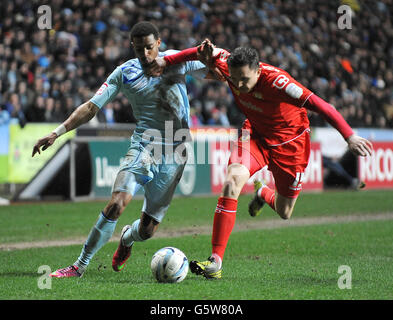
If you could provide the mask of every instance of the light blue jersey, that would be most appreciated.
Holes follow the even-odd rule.
[[[164,123],[170,121],[174,131],[184,128],[188,128],[189,112],[190,107],[186,87],[186,75],[190,75],[202,79],[206,76],[208,70],[205,65],[198,61],[191,61],[184,63],[175,65],[167,68],[162,76],[158,77],[152,77],[146,76],[138,59],[131,59],[115,69],[91,100],[96,105],[101,108],[114,99],[119,92],[123,93],[130,103],[134,116],[137,120],[136,127],[132,139],[135,141],[148,140],[148,137],[143,137],[143,133],[150,132],[154,129],[159,131],[164,143],[172,143],[171,137],[165,137],[165,128],[168,132],[168,123],[166,128]],[[174,49],[159,53],[160,57],[178,52]]]
[[[190,107],[186,87],[186,74],[199,78],[204,78],[209,70],[200,61],[191,61],[166,68],[162,76],[158,77],[152,77],[146,76],[138,59],[131,59],[115,69],[96,93],[90,101],[101,108],[114,99],[119,92],[123,93],[130,103],[134,116],[137,120],[136,127],[132,136],[130,146],[113,185],[112,192],[125,192],[134,195],[140,187],[144,187],[145,199],[142,211],[154,218],[157,222],[161,222],[169,206],[175,190],[184,170],[185,162],[175,162],[173,157],[181,158],[179,150],[182,146],[182,140],[175,137],[180,128],[188,132],[189,111]],[[173,50],[158,53],[160,57],[178,52]],[[151,145],[158,145],[162,149],[152,148]],[[172,155],[166,154],[168,145]],[[185,134],[181,134],[182,139]]]

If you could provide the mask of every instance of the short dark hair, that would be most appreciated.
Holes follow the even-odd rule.
[[[241,67],[247,65],[252,69],[258,69],[259,67],[259,56],[257,50],[254,49],[249,47],[239,47],[234,50],[228,58],[227,61],[228,66],[233,67]]]
[[[133,38],[137,37],[137,38],[141,37],[148,36],[152,33],[156,41],[159,37],[159,33],[158,29],[153,23],[146,21],[142,21],[140,22],[139,22],[133,26],[130,32],[130,40],[132,41]]]

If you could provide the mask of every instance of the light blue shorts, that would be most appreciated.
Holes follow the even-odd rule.
[[[137,191],[142,187],[144,188],[144,202],[142,211],[160,223],[162,221],[168,209],[177,185],[181,178],[185,165],[186,160],[180,161],[174,159],[163,154],[155,155],[141,143],[132,143],[121,165],[112,188],[112,192],[126,192],[134,196]]]

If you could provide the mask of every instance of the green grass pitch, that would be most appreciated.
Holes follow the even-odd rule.
[[[15,205],[0,208],[0,244],[4,247],[0,252],[0,300],[30,300],[95,299],[114,300],[121,299],[144,300],[309,300],[393,300],[393,219],[393,190],[383,191],[304,193],[300,197],[290,222],[302,218],[311,218],[314,222],[323,217],[351,217],[347,221],[297,225],[284,228],[254,229],[232,232],[224,260],[223,279],[216,281],[206,280],[190,273],[183,282],[176,284],[164,284],[156,283],[150,271],[150,260],[155,251],[165,246],[175,246],[185,252],[189,259],[204,259],[208,257],[211,249],[209,232],[198,232],[202,226],[207,230],[211,228],[217,197],[195,198],[175,198],[160,228],[164,235],[187,229],[192,231],[184,236],[153,238],[145,242],[135,244],[132,256],[122,272],[114,273],[111,267],[111,259],[118,242],[111,241],[97,253],[84,276],[79,279],[53,279],[50,283],[50,289],[40,289],[41,274],[37,270],[44,264],[53,270],[71,264],[79,255],[83,242],[106,202],[64,203],[43,203]],[[269,208],[264,209],[263,216],[255,218],[248,217],[247,206],[250,196],[240,196],[237,219],[238,225],[255,221],[261,224],[281,219]],[[139,217],[142,200],[134,200],[121,216],[114,235],[119,236],[122,227]],[[28,248],[28,243],[58,240],[82,239],[80,244],[40,248]],[[339,288],[340,278],[349,272],[339,272],[340,266],[349,266],[351,274],[350,288]],[[10,250],[3,246],[24,242],[26,249]],[[373,219],[373,214],[386,215],[383,219]],[[357,217],[367,216],[367,219],[353,219]]]

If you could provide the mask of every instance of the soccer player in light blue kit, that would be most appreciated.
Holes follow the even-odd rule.
[[[129,149],[113,184],[111,199],[99,216],[86,241],[79,257],[73,265],[53,272],[50,276],[60,278],[82,276],[95,253],[110,239],[114,231],[118,218],[139,188],[144,186],[145,196],[141,217],[122,229],[120,242],[112,260],[112,266],[115,271],[122,270],[131,253],[134,242],[143,241],[152,237],[168,208],[185,166],[184,143],[186,136],[184,132],[188,133],[189,105],[184,77],[188,74],[201,78],[208,76],[208,69],[199,61],[188,62],[168,69],[161,77],[150,77],[144,72],[149,64],[158,56],[172,54],[177,51],[170,50],[159,53],[160,42],[159,33],[155,25],[146,21],[135,24],[130,33],[130,38],[137,58],[129,60],[114,70],[90,101],[81,105],[53,132],[37,141],[33,149],[32,156],[52,145],[58,136],[87,122],[94,117],[98,110],[114,99],[120,91],[126,96],[132,107],[134,115],[137,120],[136,128],[132,135]],[[182,130],[182,134],[175,134]]]

